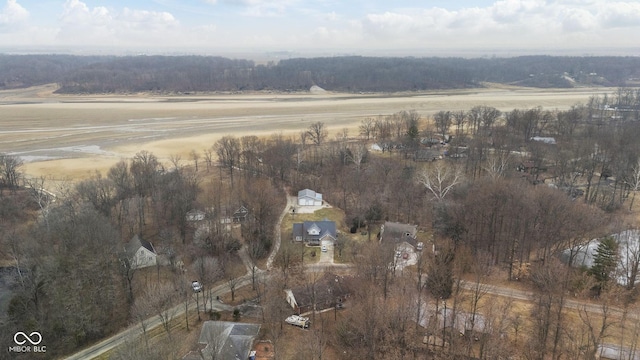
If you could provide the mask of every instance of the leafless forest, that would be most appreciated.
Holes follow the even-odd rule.
[[[546,88],[570,88],[578,85],[619,86],[631,86],[640,79],[639,60],[633,57],[572,57],[528,56],[509,58],[386,58],[354,56],[282,60],[277,63],[257,64],[249,60],[199,56],[130,56],[124,57],[100,56],[38,55],[0,55],[0,90],[54,83],[60,84],[59,93],[103,93],[158,92],[168,93],[202,91],[306,91],[314,84],[331,91],[350,92],[388,92],[442,89],[457,89],[477,87],[483,82],[489,82]]]
[[[348,129],[329,135],[326,124],[319,120],[293,136],[277,133],[267,136],[223,136],[204,151],[193,150],[188,156],[175,155],[166,163],[146,149],[85,180],[47,187],[47,177],[25,177],[21,158],[6,154],[0,156],[0,246],[9,296],[0,324],[3,335],[20,329],[39,330],[47,340],[47,358],[73,352],[133,324],[142,324],[152,315],[162,319],[162,332],[170,345],[182,341],[172,324],[181,321],[194,328],[194,314],[178,318],[167,309],[194,301],[190,281],[196,277],[206,285],[202,299],[205,311],[214,297],[205,290],[215,284],[226,284],[234,302],[244,253],[256,269],[263,266],[275,242],[275,226],[285,206],[285,195],[308,187],[323,193],[326,201],[342,211],[341,236],[334,246],[354,279],[347,307],[335,313],[331,324],[320,314],[293,345],[281,321],[292,312],[282,297],[283,290],[294,283],[313,287],[320,277],[304,266],[309,250],[292,243],[284,233],[271,275],[249,286],[261,309],[250,321],[263,323],[263,337],[272,340],[281,358],[348,359],[363,356],[380,359],[595,359],[602,345],[636,349],[639,336],[636,281],[640,256],[633,255],[626,287],[615,282],[617,256],[605,240],[594,268],[572,268],[559,260],[564,249],[579,249],[587,240],[638,227],[636,193],[640,188],[640,89],[620,88],[617,92],[594,97],[567,110],[548,110],[538,107],[502,111],[487,105],[423,115],[413,109],[361,119],[357,133]],[[394,262],[394,244],[379,242],[376,235],[384,221],[416,224],[427,246],[416,263],[400,272],[388,264]],[[134,234],[151,241],[164,262],[150,269],[135,269],[123,249]],[[113,358],[180,358],[174,348],[148,346],[153,336],[144,332],[132,353],[114,353]],[[186,214],[197,208],[205,214],[206,226],[194,228]],[[524,300],[493,291],[492,285],[512,287],[527,294]],[[229,220],[242,205],[250,212],[237,226],[228,226]],[[461,320],[467,325],[461,334],[456,325]],[[284,349],[298,348],[294,357]]]

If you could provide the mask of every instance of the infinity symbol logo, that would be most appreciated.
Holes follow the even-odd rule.
[[[42,340],[42,335],[38,332],[33,332],[28,335],[25,333],[20,331],[14,334],[14,342],[18,345],[22,345],[26,343],[28,341],[32,345],[36,345],[40,344]],[[22,341],[18,341],[18,340],[20,336],[24,339]]]

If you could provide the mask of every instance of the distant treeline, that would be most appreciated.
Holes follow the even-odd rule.
[[[0,89],[18,88],[55,82],[60,85],[59,93],[105,93],[150,91],[155,92],[237,91],[304,91],[315,85],[333,91],[356,92],[389,92],[478,87],[483,81],[537,87],[570,87],[578,85],[624,86],[637,84],[640,79],[640,57],[571,57],[529,56],[509,58],[432,58],[339,57],[291,59],[265,65],[256,65],[253,61],[207,56],[132,56],[128,57],[52,55],[0,55]]]

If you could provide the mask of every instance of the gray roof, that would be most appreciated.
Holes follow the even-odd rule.
[[[297,236],[301,236],[304,240],[308,240],[312,239],[317,240],[329,235],[334,239],[336,239],[336,225],[334,221],[328,221],[306,221],[302,223],[293,223],[293,234],[294,238]],[[319,235],[315,236],[308,233],[310,229],[316,229],[316,227],[319,231]]]
[[[149,242],[145,240],[140,238],[138,235],[134,235],[134,237],[129,241],[125,247],[125,250],[128,255],[132,255],[136,253],[137,251],[141,246],[145,248],[155,254],[156,253],[154,248],[152,244]]]
[[[381,228],[381,234],[380,232],[381,240],[384,241],[399,243],[406,242],[414,246],[416,245],[417,225],[404,224],[386,221]]]
[[[260,329],[260,324],[255,324],[239,323],[220,321],[205,321],[200,334],[199,343],[208,345],[202,351],[204,358],[213,358],[213,352],[217,355],[215,358],[225,360],[247,359],[255,338],[258,334]]]
[[[310,198],[318,200],[322,200],[322,194],[321,194],[309,189],[303,189],[305,190],[300,190],[298,193],[298,198],[304,198],[302,197]]]
[[[319,311],[334,305],[338,298],[343,299],[351,294],[354,279],[351,277],[340,276],[330,273],[324,273],[321,278],[317,280],[315,284],[307,284],[290,289],[295,299],[296,304],[300,307],[309,307],[313,308],[314,302]]]

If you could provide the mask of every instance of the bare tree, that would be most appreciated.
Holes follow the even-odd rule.
[[[151,311],[156,315],[157,315],[161,323],[169,338],[171,338],[171,323],[177,313],[177,308],[174,303],[176,299],[176,293],[172,284],[164,282],[159,283],[151,283],[148,287],[142,301],[146,301],[150,307]]]
[[[365,144],[359,143],[350,148],[349,157],[349,158],[356,166],[357,173],[359,174],[361,169],[361,165],[363,161],[366,157],[368,153]]]
[[[211,148],[204,150],[204,160],[206,164],[207,171],[209,171],[212,165],[213,160],[213,156],[214,152]]]
[[[42,176],[38,178],[25,179],[25,183],[29,190],[29,194],[33,200],[37,203],[40,210],[40,214],[45,223],[48,231],[49,227],[49,206],[56,200],[56,195],[52,193],[44,188],[45,184],[45,178]]]
[[[459,110],[461,111],[456,111],[451,113],[452,119],[453,117],[453,122],[456,126],[456,137],[460,137],[464,132],[464,126],[466,122],[467,118],[467,113],[463,110]]]
[[[191,149],[190,156],[194,163],[196,173],[198,170],[198,162],[200,158],[200,154],[196,151]]]
[[[432,167],[422,170],[417,176],[418,182],[425,186],[425,188],[434,196],[432,197],[438,201],[442,201],[449,192],[457,185],[461,183],[463,176],[461,169],[455,166],[447,166],[441,162],[437,162]]]
[[[593,360],[597,359],[597,351],[599,346],[604,342],[602,341],[611,336],[610,329],[615,323],[612,317],[610,300],[603,298],[601,304],[601,308],[599,314],[596,315],[588,310],[586,305],[582,306],[578,311],[580,319],[587,330],[588,342],[585,351],[585,359],[589,360]]]
[[[19,185],[19,181],[23,174],[19,171],[23,164],[23,161],[18,157],[10,155],[0,154],[0,181],[2,181],[2,185],[10,189],[15,190]],[[0,187],[0,196],[2,192],[2,187]]]
[[[562,343],[562,330],[565,325],[564,314],[566,290],[569,282],[567,267],[553,259],[533,268],[531,272],[531,278],[535,287],[533,298],[534,305],[532,315],[533,315],[534,333],[530,342],[532,355],[537,359],[546,359],[549,349],[549,341],[552,348],[552,358],[555,358],[560,351],[559,347]]]
[[[237,288],[241,282],[241,275],[244,274],[245,267],[242,261],[235,263],[231,263],[227,261],[224,268],[227,287],[228,287],[232,297],[231,302],[235,301],[235,295]]]
[[[213,285],[223,277],[224,273],[219,261],[217,258],[211,257],[199,256],[192,265],[195,274],[197,274],[199,282],[201,282],[202,288],[204,311],[207,312],[207,302],[209,302],[210,309],[212,307],[213,295],[212,296]]]
[[[181,169],[182,156],[179,154],[172,154],[169,156],[169,160],[170,162],[173,166],[174,170],[178,170]]]
[[[275,260],[275,265],[281,269],[284,286],[287,286],[288,279],[291,271],[298,263],[298,258],[296,254],[295,244],[290,241],[283,240],[281,244],[280,250],[277,254]],[[300,246],[305,246],[301,244]]]
[[[630,200],[629,210],[632,210],[633,205],[635,198],[636,193],[640,190],[640,159],[639,159],[632,168],[625,181],[630,188],[633,193],[631,201]]]
[[[134,187],[137,197],[138,219],[141,229],[145,226],[145,216],[147,204],[146,198],[154,193],[158,180],[161,167],[156,155],[144,150],[137,153],[132,160],[129,171],[132,177]]]
[[[487,157],[486,165],[484,169],[490,177],[495,178],[504,176],[505,172],[508,168],[510,161],[510,151],[496,150],[492,154]]]
[[[236,137],[232,136],[224,136],[215,143],[214,147],[216,152],[219,160],[222,166],[226,168],[229,171],[232,187],[234,182],[233,177],[234,170],[238,165],[240,157],[240,142]]]
[[[366,140],[369,140],[372,136],[374,132],[375,126],[375,122],[374,118],[368,117],[362,120],[361,119],[361,123],[359,127],[359,132],[361,136],[365,137]]]
[[[135,300],[130,309],[131,318],[139,323],[141,328],[146,348],[149,349],[149,338],[147,332],[149,323],[154,312],[153,308],[150,303],[148,299],[144,297],[140,297]]]
[[[436,128],[440,135],[444,138],[447,133],[448,132],[452,122],[451,112],[447,111],[438,111],[434,116],[434,120]]]
[[[309,129],[307,132],[310,138],[314,144],[318,145],[322,144],[328,135],[328,131],[326,129],[324,122],[317,121],[319,122],[312,123],[309,127]]]

